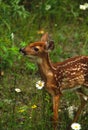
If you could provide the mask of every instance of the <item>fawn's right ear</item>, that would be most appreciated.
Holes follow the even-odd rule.
[[[54,48],[54,42],[55,41],[51,40],[51,37],[48,33],[47,31],[41,38],[41,41],[45,42],[46,44],[45,48],[47,52],[48,51],[55,49]]]
[[[48,41],[49,37],[48,32],[47,32],[44,34],[43,35],[41,38],[41,41],[45,42]]]
[[[51,40],[47,42],[46,43],[46,50],[50,51],[54,49],[54,42],[55,41]]]

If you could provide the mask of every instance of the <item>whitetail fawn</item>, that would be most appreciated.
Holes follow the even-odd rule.
[[[84,87],[88,88],[88,56],[79,56],[72,58],[69,59],[64,61],[65,62],[52,63],[49,58],[49,50],[52,50],[54,47],[54,43],[53,41],[49,41],[48,34],[47,32],[46,34],[44,34],[39,42],[35,42],[30,44],[24,48],[20,49],[20,50],[23,54],[28,56],[30,59],[31,60],[37,63],[39,70],[40,73],[42,78],[45,82],[45,88],[51,95],[53,99],[53,109],[54,117],[53,115],[54,123],[54,130],[58,129],[57,128],[58,120],[58,111],[60,100],[60,98],[64,90],[68,89],[68,90],[72,89],[76,89],[77,93],[80,95],[81,103],[80,107],[79,107],[76,115],[73,121],[74,122],[76,122],[78,118],[78,117],[81,113],[81,111],[85,105],[88,100],[88,96],[83,93],[81,88],[85,88]]]

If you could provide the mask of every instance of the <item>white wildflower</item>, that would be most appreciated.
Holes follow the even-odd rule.
[[[51,9],[51,5],[46,5],[45,8],[46,12],[47,11]]]
[[[72,129],[75,130],[80,130],[81,129],[81,125],[78,123],[73,123],[71,126]]]
[[[84,5],[87,9],[88,7],[88,3],[85,3]]]
[[[83,97],[86,102],[88,99],[88,97],[84,95]]]
[[[69,118],[73,119],[74,113],[74,106],[70,106],[69,108],[68,106],[68,110]]]
[[[11,33],[11,38],[13,41],[14,37],[14,33]]]
[[[36,83],[36,88],[38,89],[42,89],[44,86],[45,82],[40,80]]]
[[[77,110],[77,106],[76,108],[73,104],[73,106],[71,106],[67,108],[69,116],[69,118],[73,119],[74,115],[74,110]]]
[[[15,88],[15,90],[18,94],[19,93],[22,91],[18,88]]]
[[[88,9],[88,3],[83,4],[85,5],[80,5],[80,7],[78,7],[82,10],[84,10]]]
[[[56,27],[57,27],[57,24],[53,25]]]
[[[80,9],[82,10],[86,10],[86,7],[84,5],[80,5]]]

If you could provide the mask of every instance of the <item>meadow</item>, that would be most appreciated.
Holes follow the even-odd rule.
[[[62,0],[57,1],[51,0],[44,0],[39,1],[33,0],[34,1],[23,0],[19,0],[9,1],[1,0],[0,3],[0,130],[49,130],[49,129],[53,130],[51,118],[53,114],[51,109],[52,105],[52,101],[51,97],[44,88],[39,91],[36,87],[36,82],[41,79],[36,64],[31,63],[30,60],[19,53],[19,49],[25,46],[29,43],[40,40],[41,36],[46,32],[50,34],[55,43],[55,48],[50,54],[52,62],[63,61],[68,58],[80,55],[88,55],[88,5],[84,9],[79,6],[84,5],[88,0],[76,0],[78,1]],[[60,104],[59,113],[58,130],[65,130],[72,121],[79,105],[80,105],[80,101],[78,96],[73,92],[69,91],[65,93],[61,99]],[[88,103],[83,110],[78,121],[82,128],[82,130],[88,130]],[[87,90],[86,93],[88,94]]]

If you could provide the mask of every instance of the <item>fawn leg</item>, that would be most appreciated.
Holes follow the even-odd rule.
[[[53,112],[54,116],[53,114],[54,126],[54,130],[58,129],[57,128],[58,118],[58,111],[60,99],[60,96],[58,95],[54,96],[53,97]]]
[[[79,107],[73,120],[71,124],[77,121],[82,111],[86,104],[88,100],[88,96],[84,94],[84,93],[80,88],[79,90],[78,88],[77,93],[80,97],[81,103]],[[67,130],[71,130],[71,125],[69,125],[67,129]]]
[[[81,102],[81,104],[78,109],[74,119],[73,122],[75,122],[79,119],[78,118],[86,104],[88,100],[88,96],[83,93],[81,89],[80,90],[76,92],[79,94]]]

